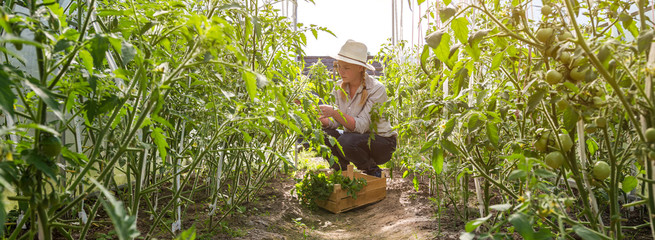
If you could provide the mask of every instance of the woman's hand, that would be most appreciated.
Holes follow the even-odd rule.
[[[330,105],[319,105],[320,110],[322,118],[323,117],[332,117],[334,118],[340,115],[338,109]]]
[[[329,118],[325,117],[323,117],[319,118],[319,119],[322,125],[322,127],[326,127],[329,126],[330,122]]]

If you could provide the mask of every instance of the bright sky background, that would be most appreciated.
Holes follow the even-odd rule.
[[[298,23],[304,23],[306,27],[310,24],[326,27],[332,31],[336,36],[319,32],[317,41],[309,31],[307,34],[307,45],[304,50],[307,56],[320,56],[336,54],[340,48],[349,38],[366,44],[371,55],[375,55],[383,43],[390,43],[392,28],[392,0],[314,0],[316,4],[309,3],[304,0],[298,0]],[[397,11],[401,11],[402,3],[403,33],[401,38],[408,41],[410,45],[417,44],[422,45],[427,26],[425,20],[419,30],[418,23],[421,15],[425,13],[428,4],[434,4],[434,0],[427,0],[420,7],[416,5],[416,0],[411,0],[414,9],[412,13],[408,5],[408,1],[402,0],[397,0]],[[534,14],[540,14],[541,1],[537,0],[533,3],[536,8],[529,10]],[[292,9],[290,5],[288,17],[292,17]],[[655,13],[651,10],[649,15],[655,18]],[[585,19],[584,15],[578,18]]]
[[[377,53],[381,45],[391,38],[391,1],[387,0],[316,0],[316,5],[299,0],[298,13],[298,21],[307,25],[312,24],[326,27],[338,36],[336,38],[327,33],[319,34],[319,38],[317,41],[309,32],[307,46],[305,50],[307,55],[328,55],[337,53],[346,40],[351,39],[365,43],[367,45],[369,53],[373,54]]]
[[[339,49],[349,38],[366,44],[371,55],[375,55],[384,43],[390,43],[392,32],[392,0],[315,0],[316,4],[308,3],[302,0],[298,0],[298,23],[313,24],[329,28],[337,37],[324,33],[319,33],[319,40],[314,39],[311,33],[307,34],[307,44],[305,51],[308,56],[337,54]],[[403,3],[403,28],[404,32],[403,38],[411,42],[412,34],[416,36],[413,43],[419,42],[418,20],[420,16],[425,10],[427,3],[422,3],[423,7],[419,13],[418,7],[414,7],[415,14],[413,16],[407,5],[407,1],[397,1],[398,12]],[[425,26],[422,30],[421,37],[425,34]],[[412,16],[416,21],[412,27]],[[416,5],[416,0],[411,1]]]

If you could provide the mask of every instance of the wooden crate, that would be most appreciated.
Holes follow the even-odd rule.
[[[386,172],[383,172],[381,178],[360,173],[353,171],[353,165],[348,165],[347,171],[343,171],[341,174],[351,179],[354,177],[358,179],[364,177],[368,183],[356,194],[358,198],[354,199],[348,195],[346,191],[341,189],[340,184],[335,184],[333,192],[327,200],[316,200],[317,205],[333,213],[340,213],[362,206],[380,201],[386,197]]]

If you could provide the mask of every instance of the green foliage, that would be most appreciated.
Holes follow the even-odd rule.
[[[296,192],[301,204],[302,205],[309,208],[309,209],[316,210],[318,206],[316,204],[315,200],[327,200],[333,191],[334,187],[334,183],[328,181],[328,177],[322,172],[310,172],[312,171],[306,173],[302,179],[295,180],[298,182],[295,187],[295,192]]]
[[[404,176],[427,176],[431,184],[429,190],[442,199],[441,206],[467,204],[472,200],[469,187],[475,176],[481,215],[467,210],[456,212],[471,233],[462,235],[462,239],[511,237],[514,231],[526,239],[579,237],[583,238],[621,239],[626,237],[623,218],[627,218],[618,197],[647,188],[649,180],[645,174],[652,169],[647,157],[655,149],[641,130],[653,126],[654,103],[647,95],[651,73],[645,54],[652,42],[652,24],[645,2],[637,4],[618,1],[549,1],[541,16],[535,1],[488,1],[460,4],[454,8],[447,2],[430,5],[427,15],[441,17],[441,24],[429,22],[426,32],[427,46],[408,46],[404,43],[381,50],[380,59],[393,59],[386,66],[384,80],[389,89],[393,114],[392,121],[400,134],[399,145],[392,163],[406,169]],[[609,163],[609,177],[589,182],[594,164],[600,161]],[[547,155],[564,147],[561,164],[544,163]],[[490,205],[491,198],[512,206],[496,213]],[[420,56],[420,65],[403,61],[401,56]],[[546,74],[550,71],[561,75],[548,82]],[[645,204],[650,212],[655,211],[654,200]],[[593,119],[604,119],[602,127],[596,126]],[[594,209],[611,209],[608,214]],[[560,226],[564,225],[574,226],[572,230]],[[491,215],[488,221],[481,220]]]
[[[316,200],[327,200],[333,192],[335,184],[341,184],[341,189],[346,191],[347,195],[355,199],[357,198],[357,194],[367,183],[365,178],[356,179],[356,178],[351,179],[342,175],[340,171],[327,175],[323,172],[319,172],[309,171],[304,175],[302,179],[296,179],[297,183],[294,190],[296,192],[301,204],[309,209],[316,210],[317,208]]]
[[[137,228],[136,223],[136,216],[130,216],[125,210],[121,201],[116,200],[112,194],[98,182],[94,179],[90,179],[101,191],[103,195],[107,200],[100,198],[101,202],[109,216],[114,226],[119,239],[123,240],[136,238],[140,234]]]
[[[195,225],[190,228],[180,233],[175,239],[178,240],[195,240],[196,238],[196,232]]]
[[[146,238],[173,237],[155,230],[170,222],[177,205],[195,194],[181,191],[186,188],[207,187],[214,207],[229,206],[213,213],[225,217],[255,195],[278,168],[292,166],[286,155],[299,133],[308,135],[314,116],[289,103],[300,93],[301,64],[295,61],[304,53],[296,51],[307,43],[305,33],[331,32],[324,27],[295,25],[267,2],[255,4],[250,1],[79,1],[74,0],[64,7],[52,1],[42,4],[25,4],[19,1],[7,1],[0,13],[0,26],[3,32],[0,49],[4,61],[0,66],[0,119],[11,118],[15,124],[0,128],[1,145],[8,154],[0,154],[0,190],[16,188],[18,209],[32,218],[27,224],[29,232],[4,232],[2,236],[13,234],[26,239],[39,231],[36,219],[44,226],[42,234],[49,240],[55,230],[65,236],[73,233],[85,239],[98,210],[88,213],[89,219],[82,227],[51,227],[47,225],[77,219],[78,213],[96,204],[105,206],[114,224],[122,230],[115,232],[123,239],[135,237],[130,216],[138,215],[144,205],[155,209],[153,223],[142,235]],[[111,189],[120,181],[128,181],[123,203],[102,200],[82,201],[84,197],[100,187]],[[162,184],[175,185],[172,202],[145,204],[144,200],[160,197]],[[50,137],[42,136],[46,132],[60,138],[61,146]],[[210,182],[191,181],[192,175]],[[7,219],[3,210],[0,214],[0,224]],[[87,179],[97,179],[98,184],[90,184]],[[14,156],[7,162],[4,156]]]

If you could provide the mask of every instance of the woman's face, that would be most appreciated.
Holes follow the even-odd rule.
[[[365,68],[362,66],[341,61],[337,61],[337,69],[342,80],[346,83],[353,83],[360,82],[362,79],[362,72]]]

